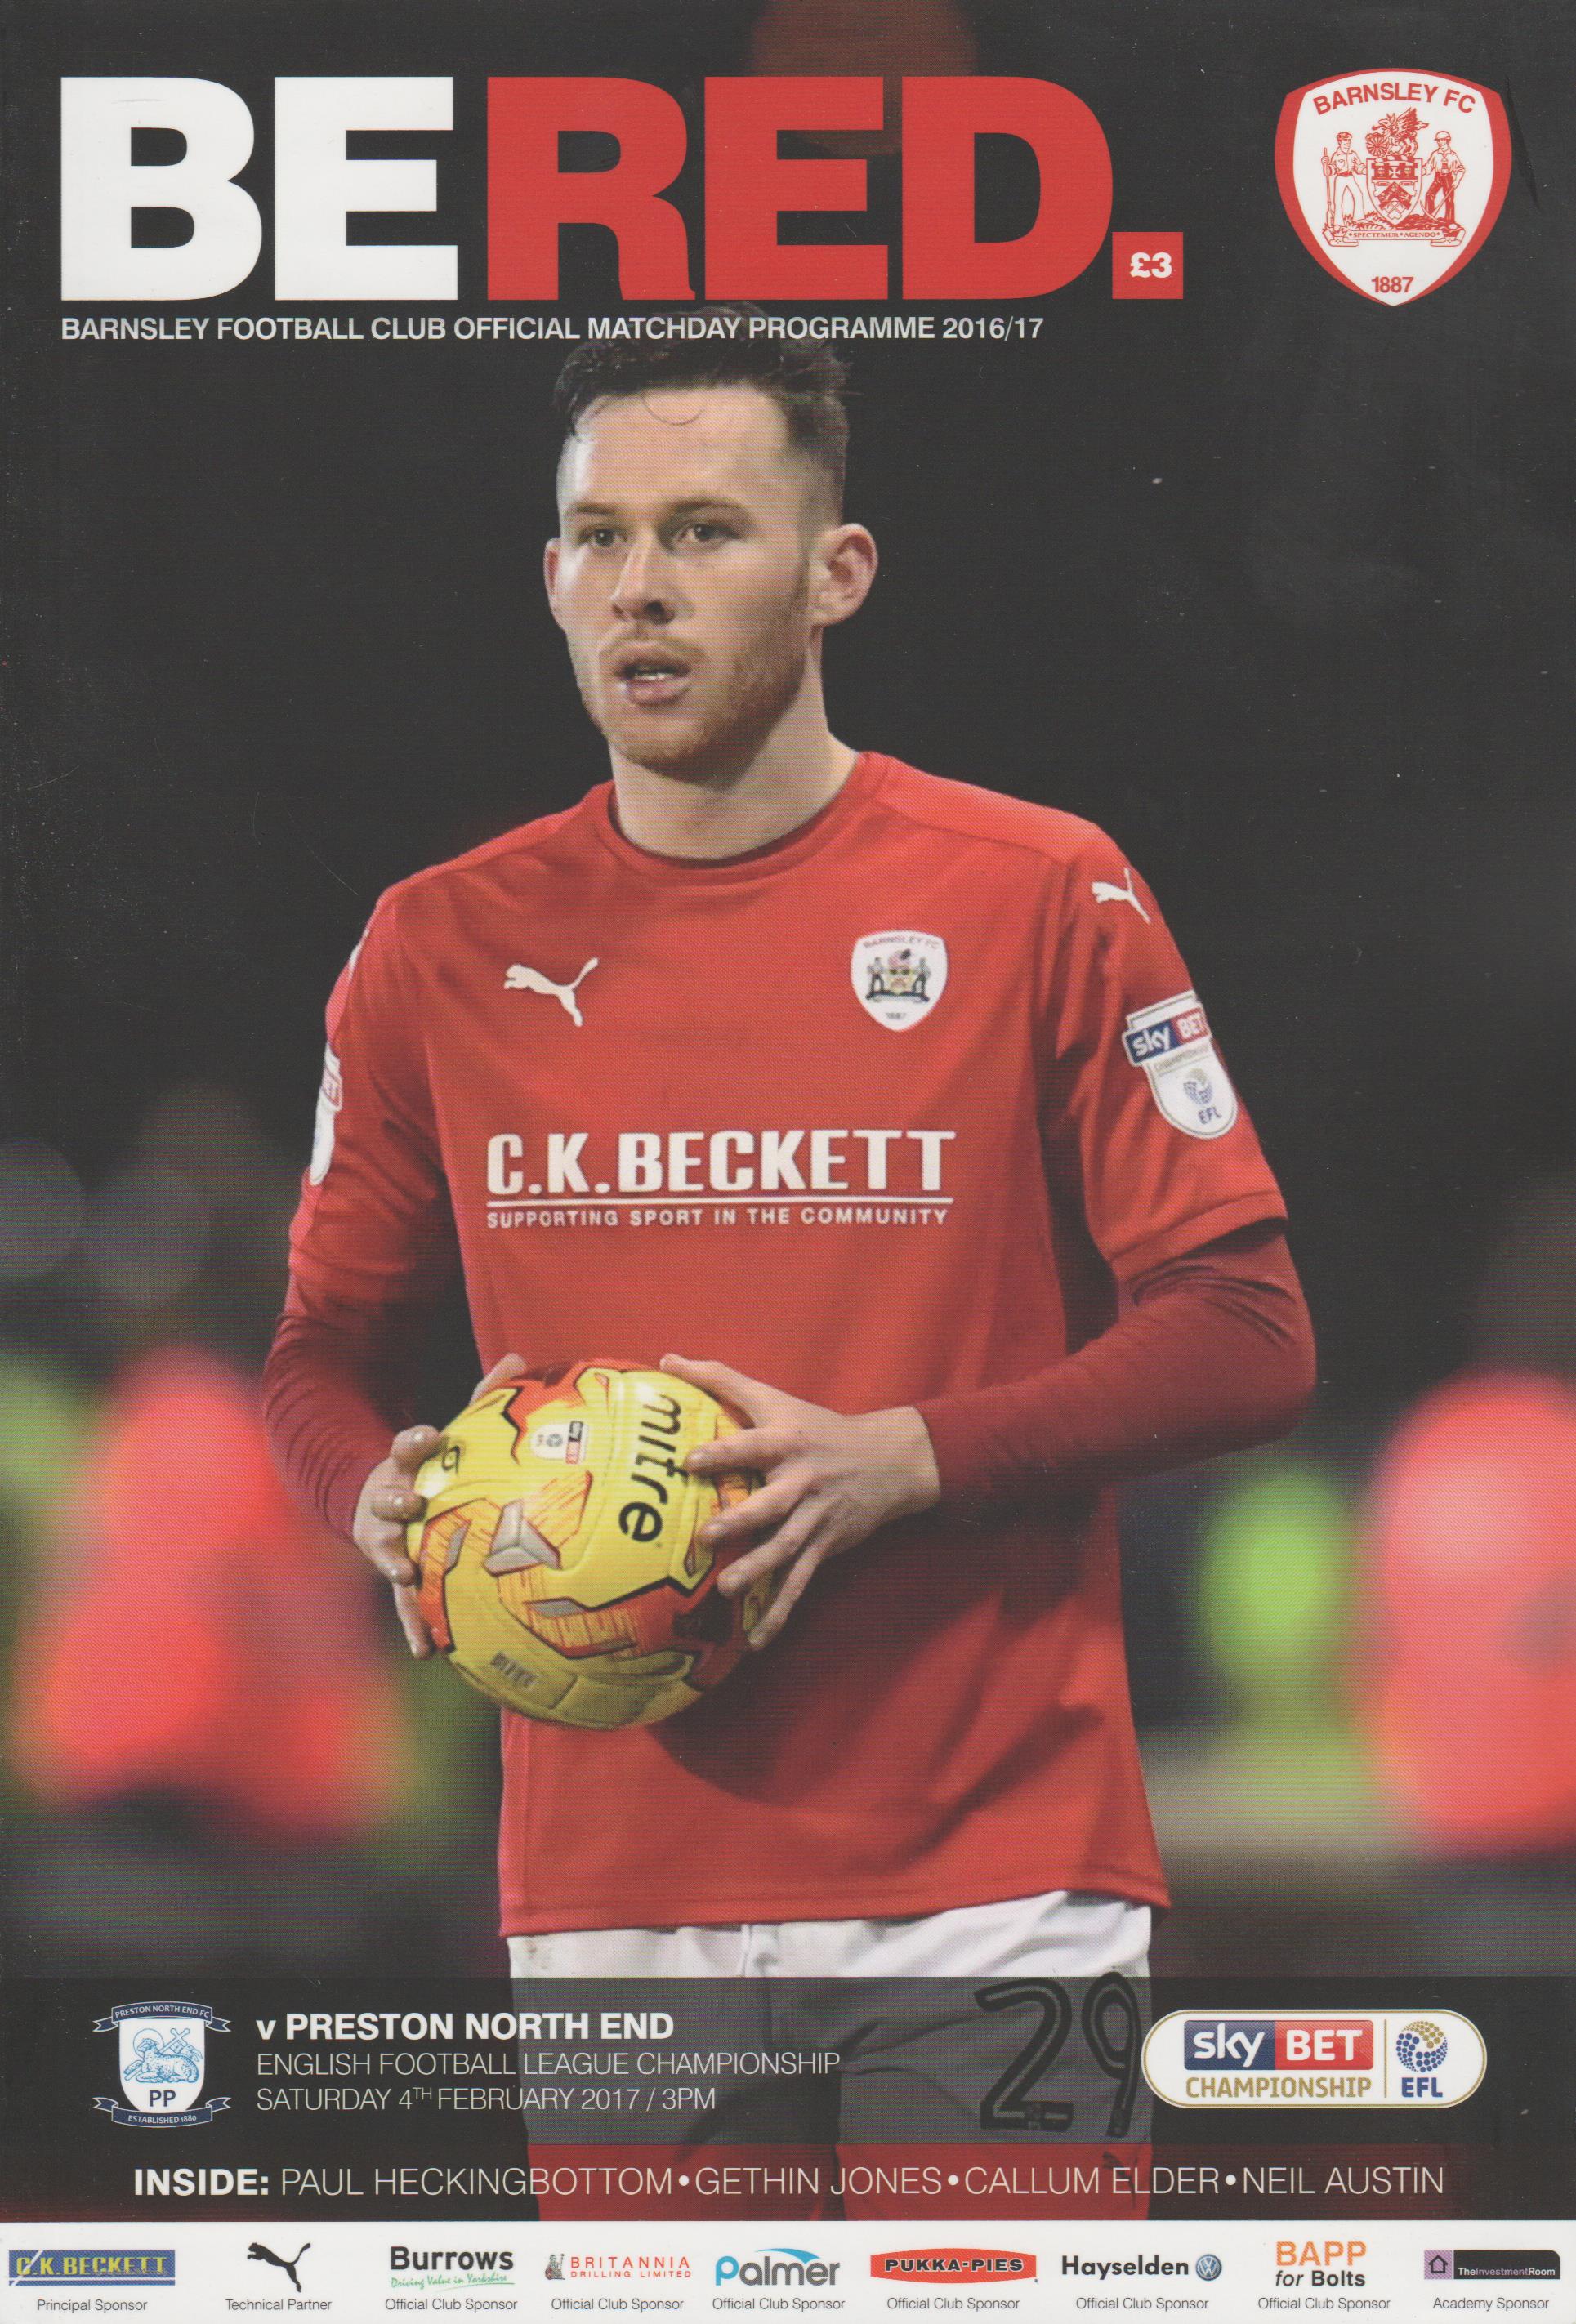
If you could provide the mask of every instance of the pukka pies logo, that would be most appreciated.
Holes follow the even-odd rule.
[[[1424,295],[1460,272],[1482,246],[1498,217],[1510,174],[1510,135],[1505,107],[1496,93],[1457,77],[1416,69],[1387,69],[1343,75],[1299,88],[1285,100],[1276,135],[1276,171],[1283,201],[1300,239],[1328,272],[1372,301],[1396,307]]]

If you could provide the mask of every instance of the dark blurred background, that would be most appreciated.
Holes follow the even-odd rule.
[[[1107,258],[1044,304],[1037,341],[858,349],[851,503],[884,549],[876,597],[829,654],[834,725],[843,737],[1098,820],[1156,884],[1286,1191],[1323,1351],[1319,1406],[1290,1450],[1138,1488],[1128,1508],[1134,1686],[1179,1903],[1159,1957],[1175,1967],[1572,1967],[1568,1895],[1576,1809],[1453,1822],[1406,1737],[1488,1657],[1509,1674],[1479,1734],[1509,1803],[1532,1763],[1506,1744],[1505,1702],[1572,1703],[1576,1589],[1561,1565],[1490,1545],[1458,1608],[1432,1519],[1401,1557],[1380,1451],[1421,1397],[1475,1363],[1552,1388],[1546,1414],[1470,1417],[1467,1440],[1506,1447],[1484,1499],[1501,1517],[1539,1460],[1572,1475],[1564,1342],[1495,1341],[1478,1316],[1484,1280],[1544,1283],[1571,1212],[1571,886],[1572,34],[1568,16],[1524,0],[1501,7],[956,6],[572,6],[545,26],[499,7],[42,9],[17,14],[10,79],[8,754],[1,853],[5,1146],[0,1152],[0,1535],[14,1572],[10,1951],[22,1961],[138,1943],[169,1964],[170,1927],[87,1934],[82,1899],[136,1848],[205,1900],[189,1942],[245,1968],[412,1943],[458,1966],[491,1966],[489,1720],[443,1672],[404,1673],[353,1576],[336,1614],[386,1781],[346,1775],[336,1824],[261,1833],[235,1787],[190,1791],[156,1755],[108,1777],[63,1766],[138,1553],[106,1567],[104,1469],[127,1427],[165,1435],[153,1353],[218,1358],[245,1398],[281,1273],[281,1228],[309,1139],[326,995],[381,889],[412,870],[573,799],[605,771],[539,595],[539,545],[550,528],[552,344],[61,344],[55,87],[62,72],[200,74],[241,91],[259,129],[244,182],[267,209],[274,72],[454,73],[456,132],[363,146],[440,154],[438,212],[360,224],[362,236],[460,244],[460,313],[485,312],[483,102],[488,72],[619,72],[663,83],[697,121],[704,75],[758,69],[1024,71],[1066,83],[1101,119],[1116,165],[1113,228],[1185,234],[1185,299],[1114,302]],[[1483,252],[1440,292],[1396,310],[1368,303],[1317,268],[1283,214],[1271,159],[1282,98],[1316,77],[1398,66],[1465,75],[1507,97],[1516,143],[1505,211]],[[246,1881],[275,1858],[322,1901],[310,1938],[259,1921]],[[618,305],[603,238],[566,235],[564,314]],[[809,238],[894,239],[899,160],[874,153],[869,219],[815,220]],[[429,1391],[438,1417],[469,1393],[472,1355],[457,1309],[436,1335]],[[1031,189],[989,148],[981,194],[988,230],[1016,232]],[[256,277],[203,313],[272,313],[267,246]],[[100,1629],[60,1603],[60,1575],[97,1577]],[[1544,1499],[1523,1536],[1576,1538]],[[79,1687],[46,1701],[56,1661]]]

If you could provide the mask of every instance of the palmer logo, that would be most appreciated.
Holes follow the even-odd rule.
[[[783,2286],[825,2286],[836,2283],[840,2263],[825,2261],[814,2253],[792,2247],[770,2247],[743,2260],[732,2255],[722,2255],[715,2264],[714,2282],[753,2287]]]
[[[1036,2255],[982,2247],[921,2247],[871,2255],[871,2274],[881,2280],[971,2282],[1035,2279],[1037,2273]]]

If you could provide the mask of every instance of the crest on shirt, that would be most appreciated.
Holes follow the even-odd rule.
[[[1239,1101],[1212,1042],[1206,1014],[1194,991],[1189,991],[1127,1016],[1122,1044],[1130,1065],[1146,1072],[1157,1104],[1163,1116],[1176,1128],[1193,1138],[1212,1139],[1223,1135],[1236,1120]]]
[[[1510,130],[1505,106],[1494,92],[1458,77],[1416,69],[1348,73],[1297,90],[1285,101],[1277,134],[1275,167],[1290,220],[1305,246],[1328,272],[1369,300],[1389,306],[1409,303],[1457,274],[1483,245],[1498,216],[1511,170]]]
[[[944,939],[933,934],[912,930],[889,930],[867,935],[855,941],[851,958],[851,975],[854,991],[868,1014],[891,1029],[905,1030],[929,1013],[945,991],[948,974],[948,953]]]
[[[313,1143],[308,1175],[310,1185],[318,1185],[326,1176],[334,1151],[336,1119],[344,1100],[340,1062],[330,1046],[325,1048],[324,1068],[316,1110]]]

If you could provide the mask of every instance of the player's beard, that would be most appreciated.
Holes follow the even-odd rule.
[[[699,784],[723,783],[750,765],[800,694],[809,674],[805,613],[808,591],[808,566],[802,569],[794,593],[770,624],[762,624],[748,650],[741,654],[723,678],[705,659],[698,666],[695,693],[671,717],[644,713],[623,701],[598,673],[576,670],[582,698],[589,715],[612,746],[631,763],[670,779]]]

